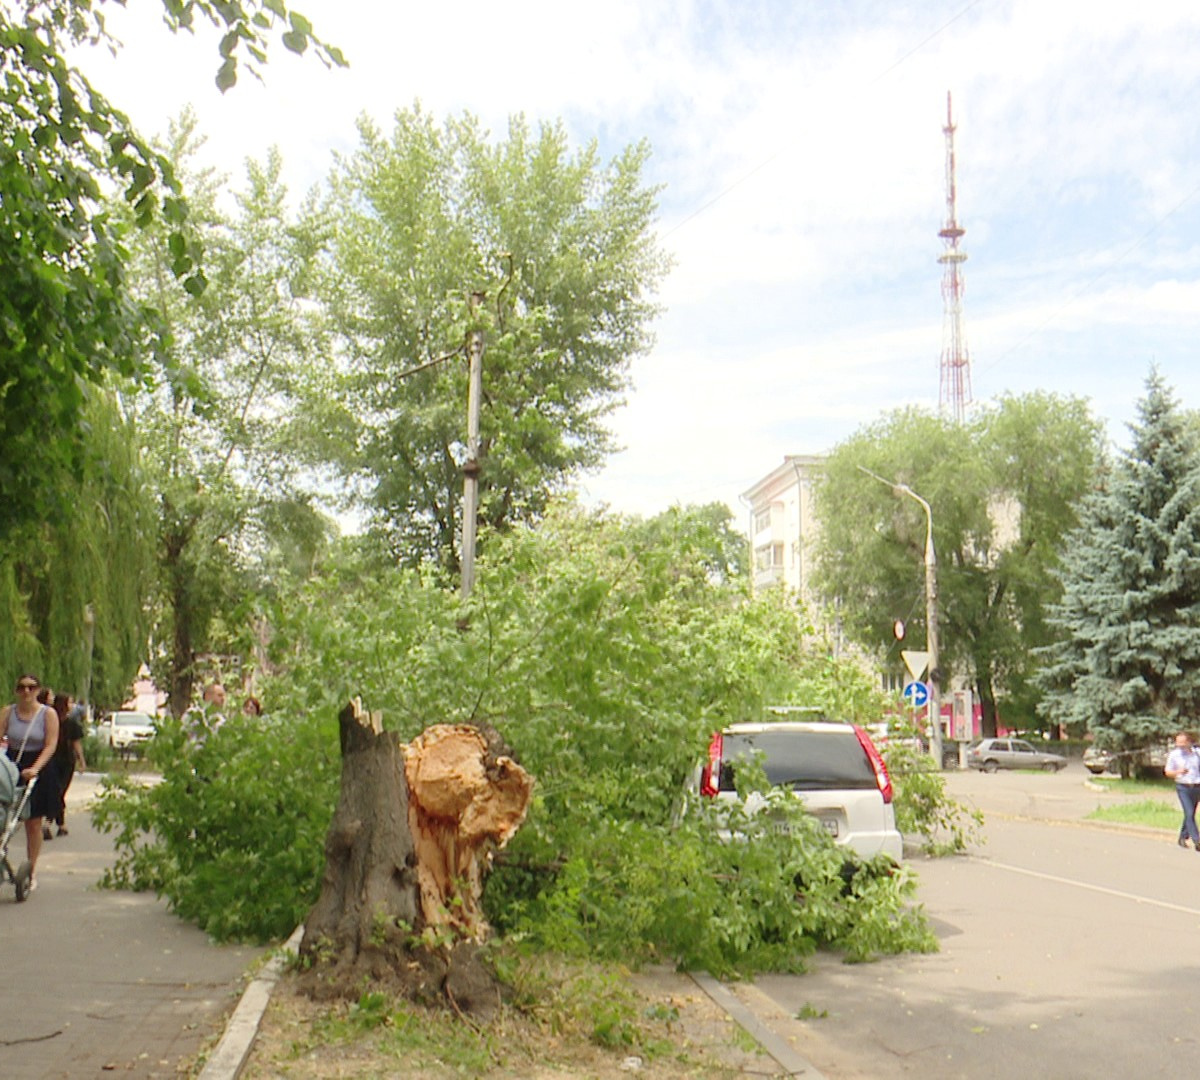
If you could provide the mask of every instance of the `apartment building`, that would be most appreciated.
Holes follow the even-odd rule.
[[[782,463],[740,496],[749,513],[748,528],[752,552],[753,585],[756,589],[782,583],[792,590],[813,610],[819,608],[819,600],[812,586],[817,528],[813,498],[813,483],[823,465],[824,457],[816,455],[786,455]]]

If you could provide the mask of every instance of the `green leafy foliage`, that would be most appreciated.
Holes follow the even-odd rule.
[[[924,637],[925,607],[924,580],[925,515],[915,500],[898,497],[863,468],[895,484],[905,484],[930,503],[936,552],[942,681],[957,673],[971,682],[982,705],[985,734],[994,734],[998,702],[1023,719],[1032,719],[1035,692],[1028,683],[1034,669],[1033,649],[1052,640],[1043,610],[1058,590],[1053,574],[1062,537],[1077,523],[1076,506],[1093,482],[1100,457],[1099,429],[1083,401],[1039,393],[1005,398],[961,425],[914,408],[889,414],[839,445],[830,456],[815,494],[822,527],[817,556],[821,592],[840,598],[839,614],[848,633],[872,654],[891,641],[893,620],[902,619],[918,641]]]
[[[7,450],[0,460],[0,541],[23,523],[72,504],[72,483],[88,451],[87,429],[79,422],[85,401],[96,388],[147,375],[146,359],[167,336],[157,308],[137,300],[128,281],[128,243],[135,230],[162,222],[168,235],[170,271],[193,297],[204,292],[200,245],[188,227],[188,209],[170,163],[136,133],[127,116],[104,98],[66,58],[67,46],[88,43],[119,47],[106,31],[101,5],[90,0],[37,0],[23,5],[0,5],[0,281],[0,439]],[[251,71],[265,60],[266,32],[278,19],[288,23],[291,47],[312,45],[325,64],[344,64],[340,53],[314,37],[309,23],[276,0],[162,0],[171,29],[191,29],[197,15],[227,30],[218,47],[224,61],[217,81],[224,89],[236,80],[239,54],[249,53]],[[127,212],[113,213],[112,198],[122,201]]]
[[[24,23],[0,9],[0,249],[0,423],[5,452],[0,463],[0,537],[57,503],[67,478],[80,468],[85,443],[78,420],[89,388],[111,376],[133,377],[139,373],[138,356],[156,324],[153,314],[134,303],[125,282],[125,226],[112,218],[104,204],[104,181],[119,186],[141,222],[154,213],[161,191],[178,192],[166,163],[133,134],[128,121],[67,64],[62,54],[63,12],[55,5],[30,5]]]
[[[1062,637],[1041,653],[1040,685],[1045,689],[1044,714],[1079,731],[1090,730],[1102,746],[1127,752],[1164,741],[1175,732],[1193,725],[1200,706],[1200,455],[1193,423],[1185,416],[1159,374],[1151,372],[1130,449],[1121,455],[1103,486],[1084,503],[1079,527],[1065,539],[1061,573],[1062,600],[1050,608],[1049,621]],[[1120,758],[1126,775],[1134,756]]]
[[[150,764],[161,771],[162,782],[145,788],[122,776],[109,778],[92,815],[98,828],[113,833],[118,857],[102,881],[108,886],[152,890],[168,899],[171,909],[220,940],[273,941],[287,936],[316,900],[323,863],[323,843],[339,779],[335,719],[317,723],[305,717],[230,718],[200,743],[195,736],[198,726],[191,713],[184,721],[164,719],[148,752]]]
[[[193,165],[201,143],[193,114],[188,110],[170,128],[163,154],[188,186],[193,225],[206,247],[207,287],[199,299],[169,287],[169,247],[157,226],[143,231],[130,256],[132,288],[161,311],[170,329],[155,384],[132,388],[125,397],[139,424],[146,476],[156,492],[158,545],[153,595],[155,614],[152,674],[168,692],[171,711],[177,716],[191,703],[197,653],[230,654],[243,643],[227,627],[254,621],[246,596],[268,594],[279,573],[307,574],[330,529],[294,481],[303,459],[290,389],[319,349],[319,321],[305,298],[315,244],[290,218],[278,153],[269,153],[265,162],[248,162],[244,181],[233,190],[237,209],[230,214],[218,205],[219,179]],[[286,564],[278,557],[281,547],[298,547]]]
[[[947,794],[944,776],[931,756],[922,748],[916,726],[908,720],[894,720],[889,726],[889,736],[882,750],[894,787],[893,804],[897,826],[908,841],[919,841],[926,854],[942,855],[965,852],[968,843],[979,841],[984,818],[980,810],[964,806]]]
[[[134,430],[112,393],[95,393],[82,406],[81,419],[88,429],[88,452],[72,485],[73,503],[0,538],[0,607],[11,633],[0,635],[0,665],[7,671],[36,671],[46,684],[82,700],[86,695],[111,708],[128,697],[130,680],[144,656],[147,626],[144,585],[150,575],[154,535],[150,498],[138,466]]]
[[[740,583],[719,583],[706,565],[713,541],[698,515],[677,511],[652,527],[566,506],[555,508],[541,527],[493,538],[469,605],[413,570],[383,570],[361,555],[344,557],[336,571],[278,603],[271,661],[287,669],[264,687],[272,714],[289,718],[271,758],[253,727],[226,725],[197,751],[178,732],[157,744],[164,784],[143,794],[105,800],[106,824],[119,829],[120,880],[156,886],[181,910],[223,937],[287,923],[312,897],[321,864],[320,828],[332,813],[337,750],[332,717],[353,692],[407,740],[432,723],[486,720],[499,730],[538,784],[529,817],[489,878],[485,900],[491,921],[506,935],[573,956],[669,960],[721,972],[795,966],[819,944],[834,945],[854,959],[933,944],[920,914],[909,906],[914,882],[908,873],[877,862],[846,879],[843,854],[790,795],[770,794],[770,814],[737,820],[733,833],[751,839],[722,842],[707,810],[678,813],[687,780],[713,729],[736,719],[761,716],[765,704],[792,699],[811,676],[803,619],[777,591],[751,598]]]
[[[511,119],[506,138],[494,141],[470,115],[437,125],[418,107],[398,112],[390,135],[362,120],[358,152],[339,161],[320,220],[332,227],[329,295],[342,367],[314,393],[312,428],[328,433],[326,453],[365,492],[369,507],[398,560],[410,565],[429,560],[457,572],[456,522],[460,520],[467,395],[467,333],[481,333],[484,347],[481,431],[480,520],[491,532],[537,520],[550,499],[583,471],[598,465],[613,446],[604,419],[622,400],[630,359],[649,348],[654,290],[668,265],[652,235],[657,194],[641,181],[649,147],[638,143],[604,164],[594,143],[573,152],[562,124],[541,126],[535,133],[522,117]]]

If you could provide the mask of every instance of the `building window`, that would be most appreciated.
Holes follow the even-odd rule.
[[[764,571],[782,568],[784,559],[784,545],[780,543],[762,545],[755,550],[755,568],[759,571]]]
[[[769,529],[771,524],[771,515],[770,506],[762,509],[755,511],[753,518],[753,531],[755,535]]]
[[[906,679],[904,673],[884,672],[881,675],[882,690],[886,693],[892,693],[899,694],[906,683]]]

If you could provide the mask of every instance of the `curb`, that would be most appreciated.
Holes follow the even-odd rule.
[[[825,1080],[824,1076],[783,1038],[765,1024],[729,990],[715,978],[706,972],[693,972],[688,975],[703,992],[721,1008],[781,1066],[787,1076],[811,1078],[811,1080]]]
[[[301,924],[248,985],[225,1027],[224,1033],[198,1076],[198,1080],[237,1080],[248,1059],[272,991],[291,955],[298,951],[304,928]],[[824,1076],[783,1038],[765,1024],[726,987],[706,972],[694,972],[687,975],[704,993],[751,1037],[784,1071],[787,1076],[826,1080]]]
[[[299,925],[278,951],[267,962],[247,987],[226,1026],[223,1035],[199,1075],[198,1080],[236,1080],[247,1061],[273,989],[290,955],[298,951],[303,932],[303,925]]]

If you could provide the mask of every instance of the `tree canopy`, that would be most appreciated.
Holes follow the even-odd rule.
[[[9,632],[0,635],[0,665],[9,672],[34,671],[49,685],[78,697],[118,704],[128,696],[131,681],[146,657],[148,583],[153,580],[155,525],[151,490],[140,466],[136,432],[112,391],[92,394],[82,407],[81,422],[87,425],[90,453],[74,483],[72,505],[60,510],[52,508],[38,522],[28,522],[0,542],[0,609]]]
[[[919,642],[925,625],[924,572],[925,514],[913,500],[899,497],[863,469],[896,484],[905,484],[930,503],[938,565],[940,660],[944,685],[953,674],[966,678],[983,706],[984,733],[994,735],[998,696],[1023,724],[1034,714],[1028,680],[1033,667],[1032,648],[1049,641],[1043,606],[1057,589],[1052,573],[1061,538],[1076,522],[1075,504],[1091,486],[1100,454],[1100,430],[1082,400],[1039,393],[1003,399],[962,425],[915,408],[888,414],[834,449],[815,492],[821,529],[818,545],[818,574],[823,594],[839,601],[839,614],[848,633],[874,656],[894,646],[893,621],[903,619]]]
[[[498,730],[537,783],[528,817],[489,877],[485,900],[491,925],[541,948],[635,964],[666,959],[716,972],[795,968],[820,943],[857,958],[934,945],[922,915],[909,904],[915,879],[890,864],[871,863],[846,889],[842,851],[789,792],[777,791],[774,805],[804,839],[750,819],[736,825],[753,843],[718,843],[703,806],[678,814],[686,782],[714,730],[733,720],[762,715],[764,705],[801,701],[858,721],[877,718],[882,705],[856,666],[843,662],[839,679],[793,605],[774,590],[750,598],[745,581],[721,582],[711,573],[711,552],[723,542],[710,514],[683,508],[646,523],[555,503],[538,527],[501,534],[482,557],[466,620],[456,592],[436,584],[427,570],[385,569],[349,556],[280,602],[271,649],[279,671],[263,688],[267,714],[260,722],[232,719],[198,749],[168,720],[151,750],[165,778],[154,788],[114,791],[101,809],[101,822],[119,831],[113,881],[157,888],[176,909],[220,937],[282,937],[294,927],[316,895],[338,768],[336,712],[352,692],[407,741],[434,723],[486,722]],[[263,760],[271,761],[272,783],[261,783]],[[804,880],[804,903],[796,903],[796,876]],[[197,772],[214,780],[197,786]]]
[[[1200,456],[1194,419],[1183,412],[1158,372],[1151,372],[1132,432],[1132,444],[1082,506],[1080,524],[1064,540],[1060,600],[1049,608],[1049,621],[1062,639],[1044,650],[1038,682],[1046,692],[1040,710],[1051,720],[1094,733],[1099,744],[1122,750],[1137,750],[1195,724],[1200,706]]]
[[[163,154],[188,187],[194,227],[205,243],[208,285],[201,297],[191,297],[175,286],[165,265],[156,225],[143,230],[132,250],[133,286],[159,312],[169,332],[152,385],[132,388],[127,401],[137,419],[146,472],[155,494],[158,539],[152,671],[178,715],[191,703],[193,682],[205,675],[194,667],[195,654],[230,652],[237,633],[227,624],[272,591],[260,571],[257,594],[248,575],[278,539],[288,546],[291,535],[321,533],[311,493],[296,483],[301,453],[294,445],[294,388],[319,352],[319,320],[306,296],[316,246],[288,209],[278,153],[270,153],[265,162],[247,162],[245,181],[236,187],[194,166],[200,143],[190,110],[172,128]],[[216,197],[218,189],[232,190],[235,209],[227,210]]]
[[[101,6],[89,0],[38,0],[25,4],[0,3],[0,281],[0,442],[0,538],[25,521],[38,520],[48,506],[60,501],[65,477],[78,477],[88,448],[82,417],[86,395],[109,380],[142,377],[144,360],[164,331],[154,309],[138,302],[130,291],[127,262],[128,221],[112,212],[110,197],[117,193],[129,205],[136,226],[164,222],[168,269],[195,296],[205,287],[200,248],[187,223],[187,204],[169,162],[136,132],[126,115],[96,90],[66,56],[67,46],[87,42],[117,47],[106,31]],[[166,22],[173,29],[191,29],[198,16],[223,28],[217,83],[224,89],[234,84],[241,56],[253,72],[266,58],[269,30],[281,27],[284,46],[301,53],[311,44],[326,63],[345,63],[339,52],[315,39],[309,22],[277,0],[163,0]]]
[[[472,329],[484,335],[479,521],[485,531],[537,520],[551,496],[582,471],[597,466],[614,445],[603,420],[622,399],[630,359],[649,347],[654,290],[667,265],[652,235],[656,196],[640,179],[649,148],[634,144],[605,165],[594,143],[573,153],[562,125],[531,126],[520,116],[511,120],[506,139],[494,142],[470,115],[437,125],[419,107],[398,112],[390,136],[363,119],[359,149],[335,167],[324,212],[333,231],[329,301],[337,338],[338,378],[318,387],[313,428],[327,433],[326,452],[358,485],[397,557],[406,563],[427,560],[456,571],[467,414],[466,339]]]

